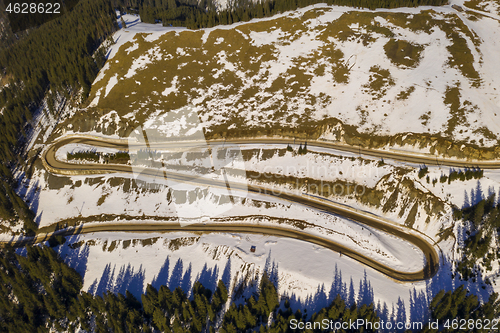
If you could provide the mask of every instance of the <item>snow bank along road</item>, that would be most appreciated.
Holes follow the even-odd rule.
[[[326,200],[309,196],[304,196],[291,193],[274,193],[270,187],[241,184],[239,189],[233,182],[230,189],[241,190],[277,197],[281,199],[305,205],[316,209],[348,218],[390,234],[413,244],[423,252],[426,260],[422,270],[415,272],[406,272],[398,271],[329,239],[298,230],[276,226],[235,223],[215,223],[195,224],[184,226],[170,221],[161,223],[144,221],[137,223],[125,223],[109,222],[97,224],[82,224],[77,228],[68,228],[45,234],[39,234],[33,238],[18,239],[10,241],[10,245],[19,246],[29,243],[42,242],[55,234],[68,235],[79,233],[88,233],[104,231],[157,232],[200,232],[204,233],[227,232],[262,234],[283,237],[289,237],[319,245],[348,256],[398,281],[415,281],[427,279],[433,276],[439,270],[439,257],[433,245],[421,234],[415,230],[396,224],[377,216]],[[133,149],[126,140],[109,139],[77,135],[64,137],[47,148],[42,155],[42,161],[44,165],[50,172],[69,175],[84,174],[96,174],[117,172],[124,173],[132,173],[132,166],[119,164],[100,164],[96,163],[78,164],[70,163],[56,159],[56,151],[63,146],[69,144],[83,144],[98,147],[113,148],[123,150]],[[189,182],[217,187],[226,188],[226,183],[215,179],[195,177],[188,175],[164,170],[164,176],[175,181]],[[168,147],[173,148],[188,147],[194,143],[182,142],[180,143],[150,143],[150,148],[155,149]],[[237,144],[241,142],[262,144],[284,142],[280,140],[236,140],[230,142]],[[148,175],[154,177],[158,174],[158,169],[144,169],[141,175]],[[210,142],[211,145],[222,145],[223,141],[218,142]]]

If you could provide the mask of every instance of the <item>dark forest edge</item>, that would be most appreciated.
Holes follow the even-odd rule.
[[[54,6],[46,6],[47,0],[32,0],[30,1],[29,16],[22,12],[22,5],[17,8],[21,12],[16,14],[16,7],[20,2],[16,0],[4,0],[5,12],[7,12],[8,20],[10,24],[11,31],[15,33],[39,26],[47,22],[56,18],[67,14],[75,7],[79,0],[60,0],[56,2],[61,5],[58,8],[53,1]],[[40,9],[40,13],[38,10],[34,10],[33,6]],[[47,12],[45,12],[45,7],[47,7]]]
[[[495,193],[490,192],[485,199],[479,183],[476,189],[471,191],[471,199],[474,204],[470,205],[467,193],[465,193],[465,203],[463,209],[455,209],[454,214],[455,223],[460,223],[460,227],[464,236],[463,243],[458,245],[463,249],[463,256],[455,263],[457,272],[461,279],[476,282],[483,272],[481,266],[488,272],[492,270],[494,261],[500,262],[500,249],[493,244],[499,244],[500,240],[500,200],[497,200]],[[484,283],[491,284],[488,278]],[[450,233],[445,230],[444,233]]]
[[[298,310],[293,311],[288,300],[279,298],[275,284],[265,272],[260,280],[258,289],[249,298],[228,304],[228,287],[220,279],[214,291],[205,288],[199,281],[195,281],[189,296],[179,286],[172,290],[163,285],[157,289],[148,284],[140,302],[127,290],[124,295],[108,291],[97,296],[81,290],[83,284],[82,277],[73,269],[66,265],[52,248],[43,246],[26,247],[26,256],[21,255],[10,249],[0,250],[0,319],[0,332],[48,332],[52,330],[74,332],[79,328],[86,331],[99,332],[216,332],[215,326],[220,333],[241,332],[325,332],[331,330],[293,330],[289,322],[323,322],[326,318],[330,323],[361,319],[374,323],[381,320],[373,304],[347,304],[339,295],[327,306],[312,314]],[[496,293],[492,294],[487,302],[480,304],[476,296],[469,294],[463,286],[453,291],[440,291],[431,302],[428,310],[431,320],[438,319],[443,323],[448,319],[493,319],[499,316],[500,302]],[[354,332],[359,330],[346,329],[340,332]],[[478,329],[469,332],[482,332],[486,330]],[[423,332],[434,332],[424,327]],[[369,329],[365,332],[376,332]]]
[[[218,10],[213,0],[112,0],[114,8],[120,8],[120,12],[132,12],[140,15],[142,21],[148,23],[156,23],[161,22],[165,26],[181,26],[193,29],[197,29],[248,21],[254,18],[269,17],[287,11],[294,10],[318,3],[326,3],[330,5],[360,7],[369,9],[426,6],[440,6],[448,3],[448,0],[269,0],[265,1],[237,0],[230,2],[226,10]]]
[[[10,77],[9,84],[0,90],[0,109],[2,113],[0,121],[0,201],[0,219],[11,221],[22,220],[24,224],[24,232],[32,236],[38,227],[33,220],[34,214],[15,192],[17,185],[11,171],[21,166],[26,166],[27,157],[22,154],[30,134],[33,130],[31,121],[34,114],[46,103],[47,108],[52,115],[56,116],[56,105],[64,99],[69,99],[81,94],[84,99],[89,93],[91,84],[106,61],[104,49],[98,47],[118,28],[115,11],[108,0],[81,0],[70,13],[66,14],[24,34],[20,34],[21,38],[12,43],[12,39],[6,40],[0,52],[0,76]]]

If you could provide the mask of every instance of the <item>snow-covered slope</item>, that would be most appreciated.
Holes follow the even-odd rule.
[[[406,132],[433,134],[490,147],[496,144],[500,129],[499,69],[496,56],[500,53],[500,26],[496,19],[457,11],[450,7],[422,8],[367,11],[345,7],[331,7],[317,5],[263,20],[196,31],[171,31],[166,28],[152,33],[140,34],[141,29],[119,32],[118,43],[112,48],[110,60],[94,83],[91,104],[107,110],[115,110],[121,117],[134,118],[140,122],[151,116],[190,104],[195,106],[205,126],[214,131],[235,130],[242,126],[250,128],[284,128],[305,126],[335,118],[363,133],[389,136]]]

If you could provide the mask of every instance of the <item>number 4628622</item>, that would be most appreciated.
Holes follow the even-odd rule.
[[[491,320],[487,319],[481,320],[483,319],[475,319],[477,320],[471,319],[468,320],[464,319],[455,319],[451,320],[447,319],[443,326],[448,329],[459,330],[472,330],[474,329],[497,330],[498,328],[499,321],[496,319]]]
[[[60,12],[61,4],[59,3],[9,3],[5,11],[11,14],[59,14]]]

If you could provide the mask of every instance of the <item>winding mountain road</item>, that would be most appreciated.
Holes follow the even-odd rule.
[[[395,236],[413,244],[421,250],[425,257],[424,267],[416,272],[404,272],[396,270],[373,259],[326,238],[311,234],[304,231],[278,226],[261,225],[238,223],[215,223],[193,224],[182,226],[178,223],[167,222],[161,223],[156,222],[152,223],[142,222],[138,224],[109,222],[98,224],[82,224],[76,229],[70,228],[44,234],[39,234],[33,238],[28,238],[11,243],[15,246],[43,241],[56,234],[67,235],[78,233],[88,233],[108,231],[155,232],[177,232],[228,233],[232,232],[241,233],[263,234],[281,237],[288,237],[322,246],[347,256],[382,273],[395,280],[404,282],[424,280],[434,276],[439,268],[439,255],[427,236],[415,230],[394,223],[378,216],[320,198],[283,192],[275,193],[273,189],[261,186],[243,184],[239,187],[232,183],[231,190],[243,190],[269,196],[277,197],[281,199],[347,218]],[[125,140],[101,138],[86,136],[67,136],[58,140],[42,153],[42,162],[49,171],[58,174],[74,175],[79,174],[97,174],[117,172],[122,173],[133,173],[132,166],[120,164],[102,164],[94,163],[78,164],[61,161],[56,158],[56,151],[63,146],[70,144],[83,144],[96,147],[111,148],[123,150],[144,148],[139,142],[136,147]],[[217,187],[226,188],[227,183],[215,179],[195,177],[185,174],[168,171],[163,171],[164,177],[177,181],[200,184]],[[210,141],[208,145],[243,144],[266,144],[289,143],[290,141],[275,139],[254,140]],[[149,143],[150,149],[187,148],[200,145],[195,142],[168,142],[166,143]],[[319,147],[350,151],[349,147],[317,142],[308,142],[309,147],[315,145]],[[157,176],[159,170],[144,168],[141,174],[149,176]],[[356,153],[358,148],[353,148]]]
[[[435,155],[403,151],[384,150],[354,146],[332,141],[308,140],[307,143],[308,149],[320,148],[340,151],[369,156],[376,158],[391,159],[399,161],[417,164],[440,165],[455,167],[478,167],[482,169],[500,169],[500,160],[468,160],[439,157]],[[282,144],[285,145],[293,143],[293,139],[287,138],[245,138],[241,139],[220,140],[194,141],[151,142],[148,146],[153,150],[157,150],[173,148],[180,149],[194,147],[200,147],[200,144],[207,144],[210,146],[223,146],[228,144],[235,145]],[[108,148],[114,148],[122,150],[143,148],[144,143],[130,143],[126,140],[121,139],[111,139],[80,135],[74,135],[64,137],[56,141],[49,149],[47,153],[51,150],[55,151],[62,146],[71,143],[77,143]],[[301,140],[296,143],[297,145],[307,141]]]

